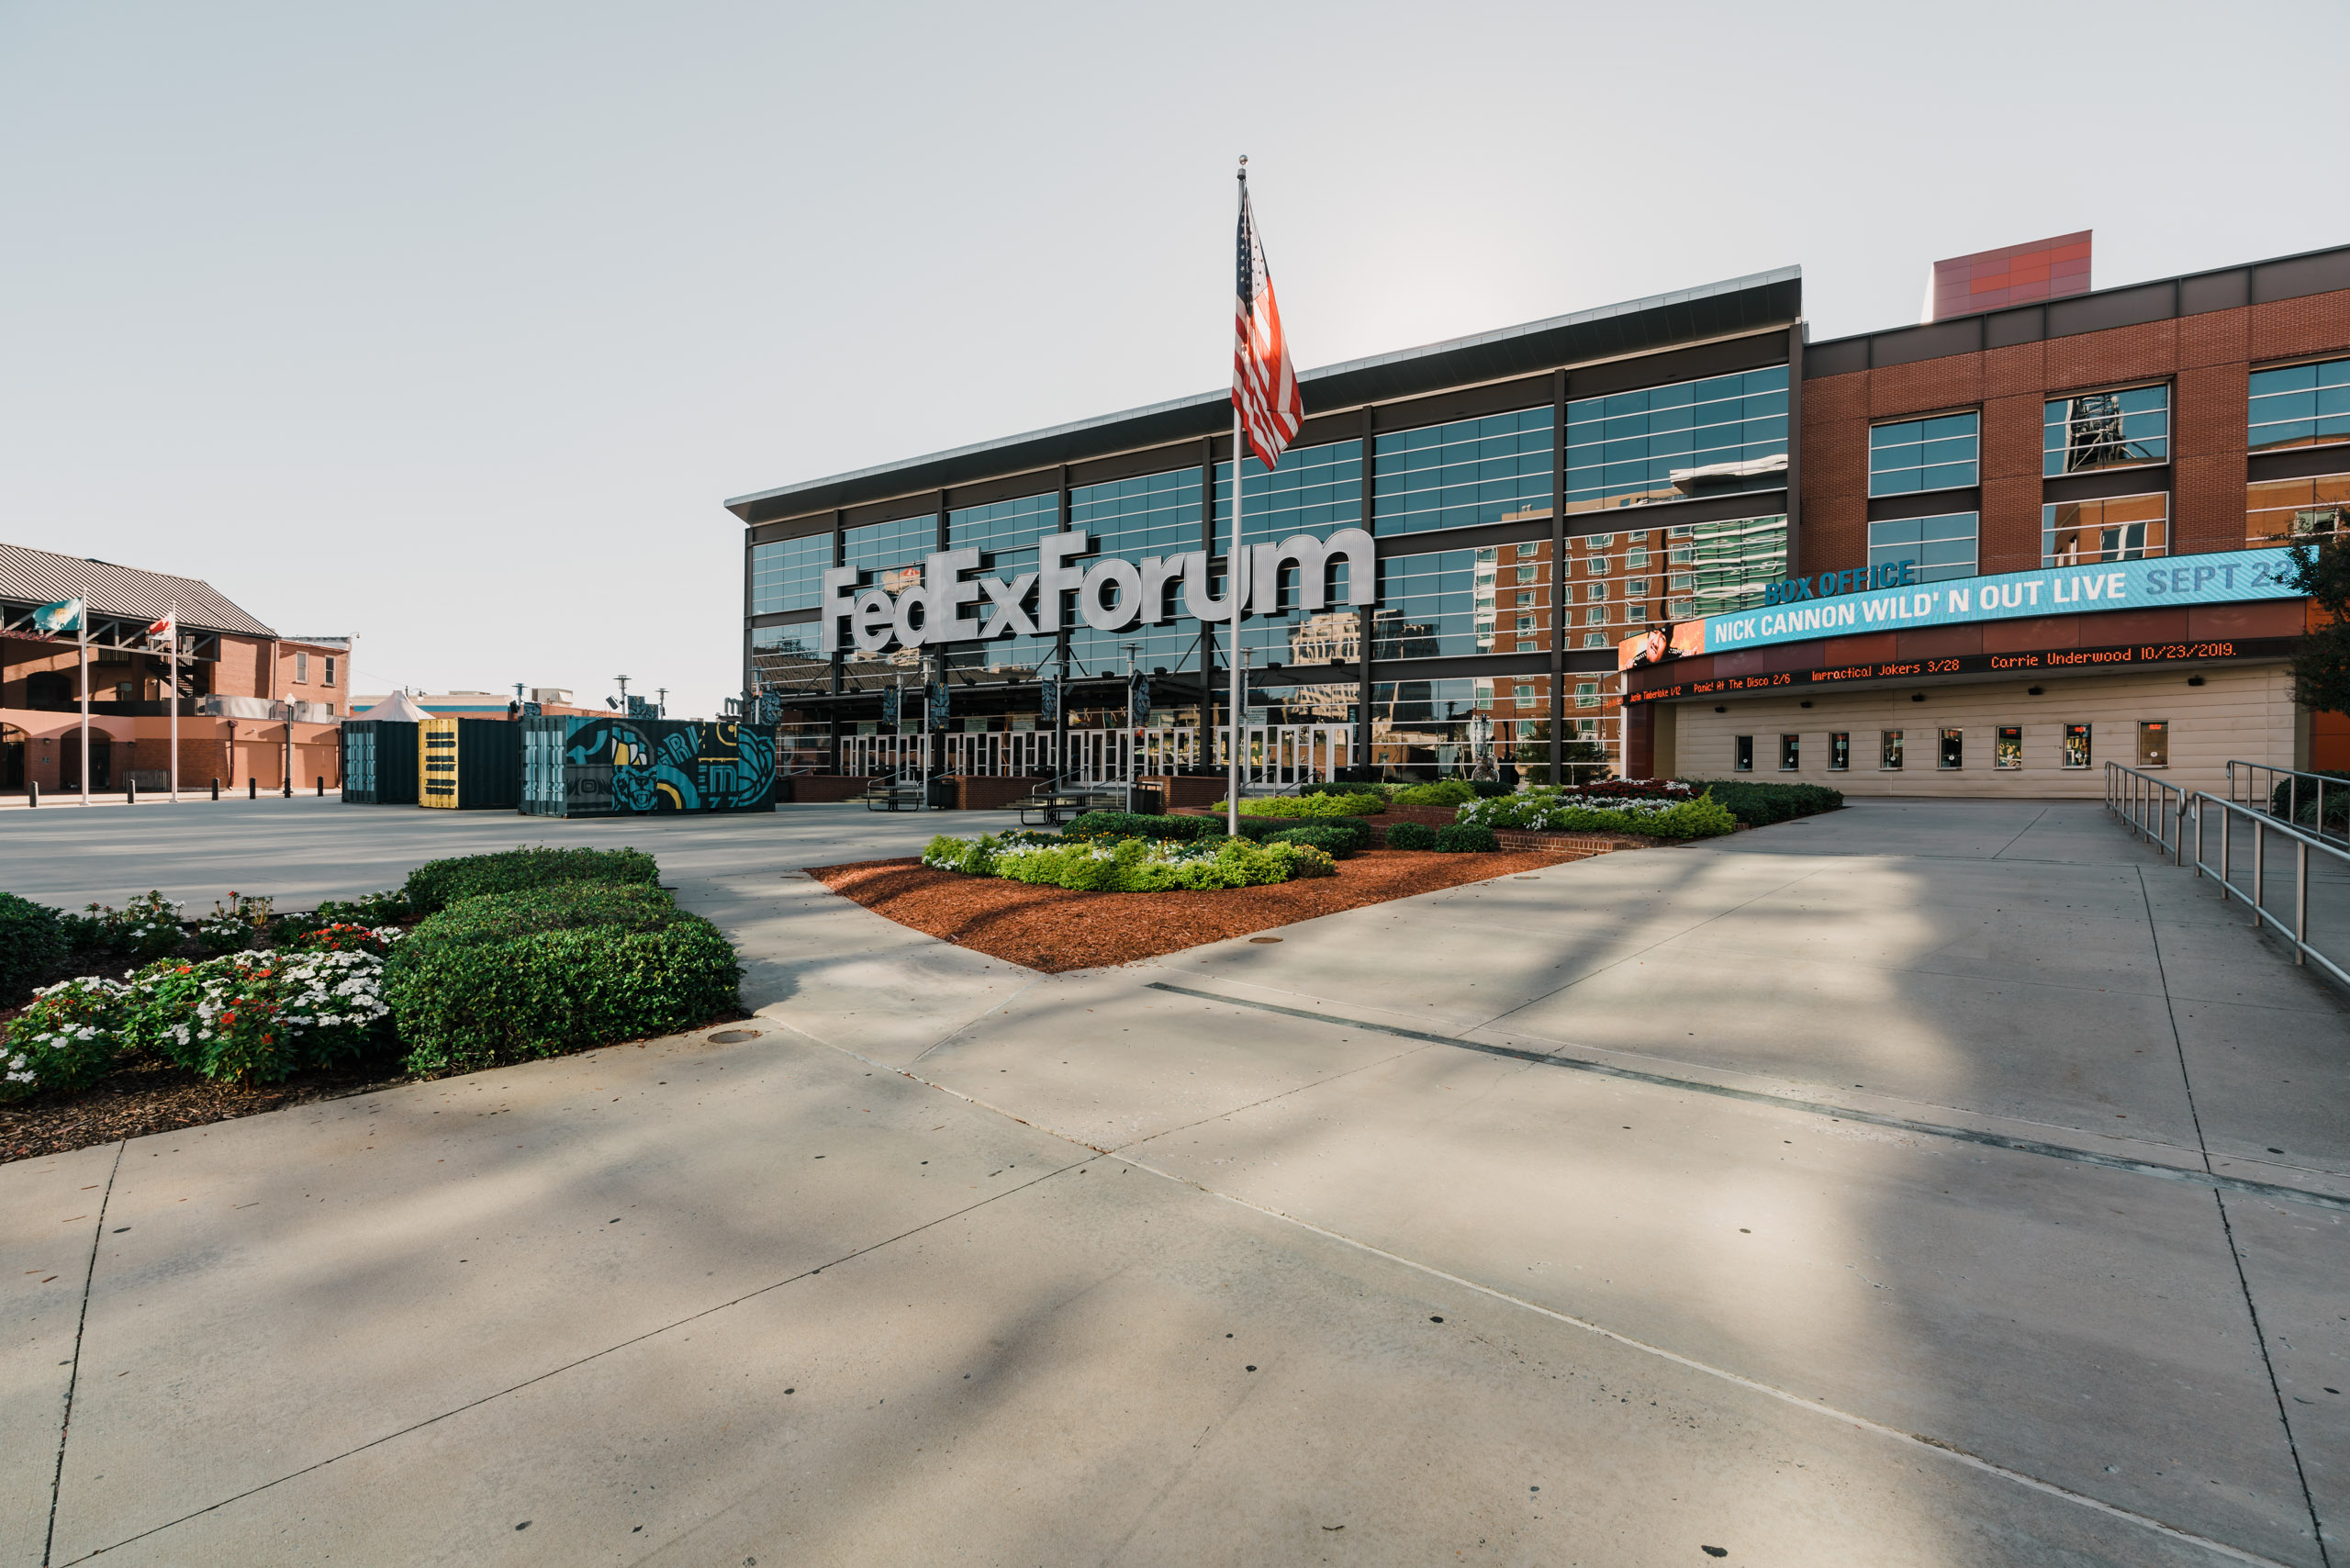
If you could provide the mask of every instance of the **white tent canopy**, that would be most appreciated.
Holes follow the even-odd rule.
[[[364,712],[352,715],[354,721],[389,721],[417,722],[430,719],[431,715],[410,700],[405,693],[397,692]]]

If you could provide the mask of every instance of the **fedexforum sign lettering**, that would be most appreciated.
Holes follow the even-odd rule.
[[[2288,552],[2271,549],[2207,553],[2177,557],[2050,568],[1867,592],[1851,592],[1790,608],[1770,608],[1713,615],[1703,622],[1706,654],[1855,633],[2116,609],[2300,598],[2287,576],[2294,569]]]
[[[831,654],[851,644],[860,652],[986,640],[1001,636],[1057,633],[1064,629],[1064,595],[1074,594],[1077,613],[1086,626],[1111,633],[1136,624],[1161,625],[1180,612],[1203,623],[1233,620],[1236,599],[1246,595],[1245,613],[1281,614],[1283,571],[1294,567],[1297,577],[1296,609],[1321,611],[1331,599],[1330,580],[1339,561],[1348,565],[1345,602],[1354,608],[1378,601],[1374,541],[1367,531],[1350,527],[1319,539],[1303,533],[1246,550],[1240,581],[1214,597],[1207,552],[1080,563],[1091,542],[1083,530],[1046,535],[1038,541],[1039,570],[1013,577],[978,577],[982,552],[975,546],[927,554],[921,582],[894,594],[877,587],[858,587],[859,568],[837,566],[822,574],[821,651]]]

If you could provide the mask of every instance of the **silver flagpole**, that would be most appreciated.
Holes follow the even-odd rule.
[[[169,684],[167,694],[169,718],[170,797],[173,803],[177,803],[179,788],[179,759],[177,728],[177,685],[176,673],[179,630],[177,622],[178,607],[174,598],[170,621],[167,663]]]
[[[1242,722],[1245,689],[1241,654],[1241,628],[1247,588],[1246,552],[1242,544],[1242,455],[1245,449],[1241,419],[1236,407],[1234,423],[1232,534],[1227,548],[1227,590],[1230,597],[1228,669],[1228,834],[1237,837],[1242,771]]]
[[[1246,553],[1243,545],[1244,431],[1239,405],[1236,398],[1233,426],[1231,533],[1227,550],[1227,589],[1230,597],[1228,672],[1229,694],[1227,834],[1237,838],[1241,778],[1242,717],[1245,690],[1241,664],[1241,632],[1246,593]],[[1246,155],[1242,155],[1237,172],[1240,218],[1246,216]],[[1253,333],[1253,266],[1246,285],[1252,292],[1245,302]]]
[[[81,803],[88,806],[90,779],[89,734],[90,704],[87,635],[88,609],[84,599],[78,620],[79,636],[81,700],[80,704],[80,783]]]

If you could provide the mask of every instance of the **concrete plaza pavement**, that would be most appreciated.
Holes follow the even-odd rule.
[[[393,884],[417,859],[523,842],[635,843],[745,950],[757,1039],[724,1047],[698,1035],[370,1094],[0,1169],[0,1286],[17,1328],[0,1378],[13,1443],[0,1467],[0,1562],[1347,1562],[2174,1563],[2343,1562],[2350,1450],[2350,1025],[2341,1002],[2198,884],[2081,804],[1881,801],[1700,846],[1613,856],[1339,914],[1125,968],[1046,978],[901,928],[825,892],[800,867],[909,850],[965,819],[814,806],[727,822],[576,823],[274,801],[6,823],[6,887],[50,902],[274,890],[286,904]]]

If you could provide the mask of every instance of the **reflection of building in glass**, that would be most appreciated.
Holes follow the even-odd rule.
[[[1550,741],[1550,677],[1531,676],[1373,683],[1370,764],[1393,774],[1415,777],[1505,778],[1505,768],[1547,770]]]

